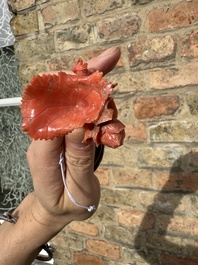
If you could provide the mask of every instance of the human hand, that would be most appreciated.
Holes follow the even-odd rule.
[[[63,184],[59,162],[61,152],[64,150],[65,155],[66,167],[65,175],[68,188],[73,197],[82,205],[88,206],[93,205],[97,207],[100,197],[100,185],[94,173],[94,167],[95,145],[92,141],[89,144],[81,143],[84,136],[84,129],[78,129],[64,137],[56,138],[53,140],[33,140],[28,150],[27,156],[30,169],[33,180],[34,188],[34,197],[36,204],[34,214],[37,219],[41,220],[41,216],[46,218],[59,217],[60,229],[69,222],[75,220],[84,220],[90,217],[93,214],[86,210],[75,205],[69,198]],[[91,59],[87,62],[89,71],[91,73],[97,70],[101,71],[105,74],[112,70],[116,64],[120,56],[120,48],[114,48],[107,50],[99,56]]]

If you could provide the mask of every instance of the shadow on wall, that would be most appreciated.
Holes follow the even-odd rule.
[[[143,219],[135,239],[135,248],[140,256],[150,265],[198,265],[198,240],[196,241],[198,234],[198,197],[196,193],[198,190],[198,153],[192,152],[179,158],[172,166],[168,180],[159,193],[156,195],[152,204],[148,206],[147,211]],[[143,229],[145,226],[145,221],[146,223],[152,214],[155,220],[152,229],[147,230]]]

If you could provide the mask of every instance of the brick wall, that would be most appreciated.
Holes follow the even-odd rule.
[[[106,0],[102,1],[86,0],[50,0],[18,0],[13,4],[18,13],[11,22],[16,39],[15,50],[20,63],[19,75],[22,83],[27,83],[33,75],[41,71],[69,69],[80,55],[86,60],[111,46],[121,46],[122,56],[115,70],[107,76],[108,80],[118,83],[114,96],[119,110],[120,118],[126,125],[126,139],[123,147],[114,150],[106,148],[104,159],[96,173],[102,185],[101,202],[98,210],[92,218],[84,222],[73,222],[54,239],[53,244],[58,247],[55,255],[56,265],[108,265],[173,265],[198,265],[198,201],[197,197],[198,183],[198,64],[198,0],[192,0]]]

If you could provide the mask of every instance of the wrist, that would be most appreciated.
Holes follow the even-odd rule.
[[[17,222],[13,227],[16,231],[20,231],[23,226],[25,231],[27,229],[26,235],[30,236],[34,242],[34,247],[39,247],[46,243],[50,240],[63,229],[66,225],[70,223],[66,216],[60,216],[50,212],[41,205],[34,193],[34,192],[28,194],[25,198],[12,214],[13,217],[17,218]]]
[[[14,259],[16,265],[24,265],[31,264],[38,255],[41,249],[41,246],[46,243],[50,240],[68,223],[66,220],[62,221],[64,219],[53,215],[47,211],[39,204],[33,192],[25,198],[12,214],[12,218],[13,217],[17,219],[16,223],[4,222],[1,227],[0,232],[0,238],[3,239],[4,245],[3,243],[0,249],[0,264],[4,264],[11,265]],[[7,253],[8,247],[13,258],[11,260]]]
[[[33,220],[41,226],[41,229],[43,226],[43,229],[50,230],[50,233],[55,235],[67,225],[72,221],[69,218],[69,214],[68,216],[65,214],[63,215],[52,212],[45,208],[39,201],[35,195],[34,192],[30,194],[28,194],[31,205],[31,213]]]

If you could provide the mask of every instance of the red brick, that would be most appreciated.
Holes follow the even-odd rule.
[[[198,30],[196,30],[191,33],[183,38],[182,41],[182,57],[187,58],[197,58],[198,56]]]
[[[174,28],[179,28],[187,26],[194,24],[198,21],[198,2],[196,1],[181,1],[181,2],[173,6],[173,5],[169,7],[169,6],[162,8],[156,9],[148,14],[149,30],[151,32],[155,32],[161,30],[169,29]]]
[[[198,173],[194,172],[187,173],[183,172],[159,172],[156,175],[156,185],[157,189],[169,190],[173,190],[192,191],[197,191],[198,189]]]
[[[118,260],[120,257],[120,248],[118,245],[111,243],[100,240],[87,240],[86,245],[87,250],[92,253],[95,254],[101,255],[102,256],[107,257],[110,259],[114,260]]]
[[[92,264],[97,265],[105,265],[107,264],[103,259],[96,256],[86,254],[82,253],[74,253],[73,259],[74,263],[74,265],[94,265]]]
[[[165,96],[145,97],[140,97],[136,99],[133,106],[136,118],[140,119],[151,118],[162,115],[171,115],[175,113],[175,112],[178,108],[180,106],[179,97],[175,95],[163,95]]]
[[[198,75],[197,68],[198,70],[198,65],[197,61],[192,63],[185,63],[184,65],[180,65],[177,69],[168,69],[154,70],[149,72],[147,77],[149,84],[148,83],[150,90],[151,88],[156,89],[164,89],[173,88],[184,87],[190,85],[197,85],[198,83]]]
[[[55,259],[59,265],[64,264],[87,265],[124,265],[132,263],[142,264],[147,263],[157,263],[169,265],[190,264],[198,264],[196,259],[165,255],[165,253],[176,253],[180,255],[198,255],[194,250],[197,244],[193,245],[192,235],[197,235],[198,200],[195,192],[182,197],[184,193],[157,192],[161,189],[170,190],[198,191],[198,172],[189,174],[181,173],[174,174],[167,171],[177,162],[181,155],[196,147],[196,135],[190,127],[183,127],[186,134],[190,130],[187,147],[181,140],[176,143],[174,133],[168,138],[169,133],[172,128],[180,134],[179,123],[195,124],[197,112],[198,61],[197,50],[197,0],[156,1],[152,0],[106,0],[99,2],[91,0],[79,1],[18,0],[15,4],[20,4],[22,9],[27,9],[17,15],[24,16],[30,12],[38,12],[39,28],[38,34],[32,34],[33,30],[23,25],[26,31],[22,38],[18,39],[15,45],[15,51],[18,56],[20,67],[25,63],[22,73],[26,82],[30,74],[46,70],[65,70],[72,67],[79,55],[86,60],[101,53],[105,48],[116,45],[122,47],[122,57],[115,70],[106,79],[113,78],[118,85],[115,89],[114,95],[117,102],[120,115],[126,125],[126,137],[127,141],[122,148],[114,150],[107,148],[102,165],[107,166],[99,168],[98,175],[102,189],[101,203],[96,213],[86,224],[73,223],[57,235],[56,240],[57,253]],[[178,95],[181,99],[181,104],[174,116],[154,116],[164,115],[164,111],[158,113],[152,105],[153,120],[137,120],[134,116],[132,105],[134,99],[149,95],[152,99],[156,94],[165,95],[171,94]],[[148,249],[148,255],[138,255],[138,250],[133,248],[134,244],[143,249]],[[127,44],[131,44],[136,56],[130,55],[130,63],[127,48]],[[166,222],[157,228],[157,221],[160,213],[164,215],[159,221]],[[155,212],[155,217],[145,213],[148,209]],[[167,133],[167,137],[156,137],[157,133]],[[156,130],[152,140],[151,129],[156,126]],[[159,261],[160,253],[163,253],[164,263]],[[160,7],[165,7],[160,17]],[[197,163],[191,161],[190,168]],[[173,221],[166,218],[169,213]],[[158,101],[157,110],[162,101]],[[154,34],[147,31],[155,30]],[[190,107],[195,111],[190,113]],[[186,100],[189,94],[191,99]],[[85,249],[87,244],[89,252]],[[139,229],[144,231],[137,233]]]
[[[125,226],[131,227],[138,226],[145,230],[151,229],[154,227],[155,219],[153,214],[151,213],[147,213],[143,211],[135,210],[119,210],[118,213],[118,219],[119,223]]]
[[[170,216],[166,215],[162,215],[157,218],[156,222],[159,229],[167,232],[168,233],[177,233],[177,235],[180,234],[180,236],[198,236],[198,219],[196,218],[189,218],[181,216],[176,216],[175,214],[174,218],[171,214]]]
[[[86,17],[91,16],[98,14],[101,14],[107,11],[112,10],[111,12],[116,12],[116,10],[115,9],[123,7],[124,1],[120,0],[109,0],[97,1],[89,0],[85,0],[81,2],[83,3],[82,8],[85,13]]]
[[[130,169],[132,170],[126,169],[122,169],[120,170],[116,169],[112,169],[112,183],[119,186],[136,187],[145,187],[152,186],[152,172],[148,170],[140,169]]]
[[[99,167],[95,173],[97,177],[98,178],[101,185],[104,186],[108,186],[109,184],[109,170],[110,169],[106,168]]]
[[[54,25],[59,24],[66,23],[66,22],[74,20],[79,19],[79,9],[78,2],[75,0],[70,0],[68,1],[51,5],[49,5],[43,9],[42,8],[42,12],[43,20],[45,24],[50,24]]]
[[[173,37],[169,35],[166,36],[153,38],[154,39],[144,39],[137,42],[133,42],[128,45],[129,57],[130,66],[136,66],[142,63],[146,63],[162,61],[162,60],[169,59],[175,56],[175,53],[176,43]]]
[[[140,141],[145,141],[147,138],[147,134],[145,125],[143,123],[139,123],[137,124],[133,123],[131,124],[125,124],[126,128],[125,126],[125,134],[126,132],[125,140]]]
[[[161,259],[161,265],[197,265],[198,263],[198,259],[196,259],[189,257],[181,258],[183,257],[178,257],[173,255],[161,254],[160,261]]]
[[[122,40],[132,36],[133,34],[137,33],[137,32],[139,28],[139,19],[137,15],[135,14],[130,14],[132,15],[126,14],[122,14],[124,15],[115,16],[111,18],[107,18],[103,19],[96,24],[98,34],[101,40],[105,41],[109,41],[118,40],[122,39]]]
[[[77,233],[85,234],[86,235],[95,236],[99,234],[99,230],[97,226],[94,224],[89,223],[85,222],[79,222],[75,221],[77,222],[73,222],[69,224],[68,229],[70,231]]]

